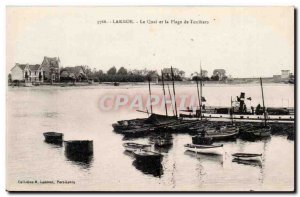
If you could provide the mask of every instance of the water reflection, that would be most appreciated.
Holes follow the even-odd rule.
[[[250,166],[262,168],[262,162],[259,160],[244,160],[235,158],[231,161],[239,164],[241,164]]]
[[[49,145],[53,148],[61,148],[63,146],[63,142],[61,141],[48,141],[44,140],[44,144],[45,143]]]
[[[92,165],[93,159],[93,154],[88,154],[90,155],[84,154],[72,154],[69,152],[65,151],[65,156],[67,160],[72,162],[74,164],[79,166],[84,169],[90,169]]]
[[[154,146],[154,150],[157,152],[162,153],[167,153],[172,149],[173,145],[169,145],[169,146],[162,147]]]
[[[203,154],[204,153],[199,153],[188,150],[187,149],[184,153],[184,154],[197,159],[201,161],[207,161],[217,163],[221,165],[222,167],[223,165],[223,155],[215,154],[211,154],[207,153]]]
[[[135,159],[132,164],[136,167],[135,168],[147,175],[153,175],[155,177],[161,177],[163,174],[163,167],[161,163],[159,162],[149,163],[137,162]]]

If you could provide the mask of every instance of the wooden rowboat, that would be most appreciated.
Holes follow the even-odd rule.
[[[238,159],[247,160],[257,160],[261,158],[262,154],[246,153],[235,153],[233,154],[232,155],[232,156]]]
[[[123,146],[127,151],[132,152],[138,149],[150,150],[151,149],[151,145],[143,144],[141,144],[130,142],[126,143],[124,143]]]
[[[217,145],[199,145],[191,144],[187,144],[183,146],[187,149],[187,150],[199,153],[214,154],[223,154],[224,150],[223,152],[223,144]]]

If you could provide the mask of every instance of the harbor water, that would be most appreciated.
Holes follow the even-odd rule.
[[[6,165],[7,189],[13,187],[19,190],[50,190],[124,191],[251,191],[292,191],[294,187],[294,141],[288,140],[286,136],[274,135],[269,139],[252,142],[240,140],[223,142],[224,155],[204,155],[186,151],[184,145],[192,142],[191,136],[187,134],[172,134],[173,140],[173,145],[167,149],[154,149],[164,154],[161,166],[150,169],[136,164],[133,156],[127,153],[122,145],[125,142],[131,142],[149,143],[149,138],[126,139],[120,134],[113,132],[112,124],[119,120],[135,118],[146,118],[148,114],[135,111],[130,102],[137,93],[143,96],[148,96],[148,89],[147,85],[133,86],[129,85],[116,87],[104,85],[100,86],[72,87],[52,87],[48,86],[30,87],[9,87],[7,91],[7,157]],[[245,92],[247,97],[253,98],[245,103],[254,106],[262,103],[259,83],[249,85],[208,85],[203,87],[203,94],[207,100],[206,105],[219,106],[229,106],[231,96],[235,99],[241,92]],[[64,134],[64,140],[93,140],[93,154],[88,160],[78,161],[68,158],[65,154],[63,145],[47,144],[44,140],[43,133],[50,131],[60,132]],[[274,107],[294,107],[294,86],[286,84],[265,84],[264,90],[266,105]],[[243,162],[235,161],[231,154],[238,152],[262,153],[261,162]],[[176,95],[197,95],[195,85],[183,86],[178,85],[176,89]],[[128,104],[118,107],[107,108],[113,103],[114,95],[129,95]],[[152,86],[153,95],[162,95],[161,86]],[[105,110],[101,108],[101,99],[106,96],[111,96],[107,102]],[[153,108],[154,112],[164,114],[164,109],[159,104]],[[171,107],[168,111],[171,115]]]

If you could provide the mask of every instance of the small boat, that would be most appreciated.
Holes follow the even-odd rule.
[[[235,153],[231,155],[237,159],[242,160],[259,160],[261,158],[262,154],[246,153]]]
[[[248,130],[245,131],[240,134],[240,136],[242,139],[249,140],[253,140],[257,139],[266,138],[271,136],[271,127],[267,125],[268,126],[254,126]]]
[[[208,137],[196,136],[198,137],[193,137],[192,140],[193,144],[202,145],[212,145],[213,143],[213,139],[212,137]]]
[[[144,127],[142,128],[138,128],[129,130],[125,130],[121,132],[125,137],[141,137],[149,134],[156,129],[154,128],[156,127]]]
[[[207,137],[211,137],[213,141],[219,141],[232,140],[236,139],[239,133],[239,129],[240,128],[232,126],[234,127],[222,126],[224,127],[210,129],[204,130],[205,131],[205,136]],[[193,136],[192,139],[194,141],[198,141],[198,138],[202,138],[204,136],[200,134],[200,135]],[[204,131],[203,130],[201,131],[202,132]]]
[[[223,144],[217,145],[199,145],[191,144],[187,144],[183,146],[187,149],[187,150],[199,153],[214,154],[223,154],[224,150],[223,152]]]
[[[158,137],[157,137],[153,139],[154,143],[154,146],[159,147],[166,147],[171,146],[173,145],[172,138],[165,138],[160,136]]]
[[[63,133],[51,132],[47,132],[43,133],[43,134],[45,138],[45,141],[48,143],[62,143],[63,141]]]
[[[126,151],[132,152],[138,149],[150,150],[151,149],[151,145],[141,144],[130,142],[126,143],[124,143],[123,146],[125,147]]]
[[[162,162],[163,155],[160,154],[152,151],[149,151],[141,149],[136,149],[138,150],[134,150],[133,153],[135,155],[137,163],[142,163],[150,165],[156,164],[160,164],[161,160]]]
[[[74,140],[70,141],[64,141],[65,151],[68,155],[72,156],[73,155],[92,155],[93,153],[93,141],[91,140]]]

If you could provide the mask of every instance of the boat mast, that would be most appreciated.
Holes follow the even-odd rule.
[[[200,118],[202,121],[202,71],[201,60],[200,62],[200,104],[199,102],[200,106]]]
[[[201,100],[200,102],[201,99],[199,91],[199,88],[198,75],[196,79],[197,88],[197,92],[199,105],[199,110],[201,107]],[[201,117],[201,114],[200,115]]]
[[[173,92],[174,96],[175,108],[176,117],[178,117],[177,107],[176,100],[175,86],[174,81],[174,75],[172,65],[171,67],[171,73],[173,85]]]
[[[175,115],[175,114],[173,106],[173,102],[172,99],[173,101],[171,94],[169,86],[169,84],[167,84],[169,94],[171,101],[171,105],[174,117]]]
[[[166,116],[168,116],[167,106],[166,99],[165,91],[164,82],[164,75],[162,70],[161,69],[162,83],[164,97],[165,107]]]
[[[150,83],[150,79],[151,81],[150,76],[148,76],[148,83],[149,91],[150,103],[150,107],[151,115],[153,113],[152,104],[151,90]]]
[[[266,112],[266,110],[264,100],[264,94],[263,89],[262,80],[260,77],[260,82],[262,95],[263,107],[264,118],[265,126],[267,125]]]
[[[232,100],[232,95],[231,98],[231,107],[230,111],[231,121],[233,125],[233,113]]]

